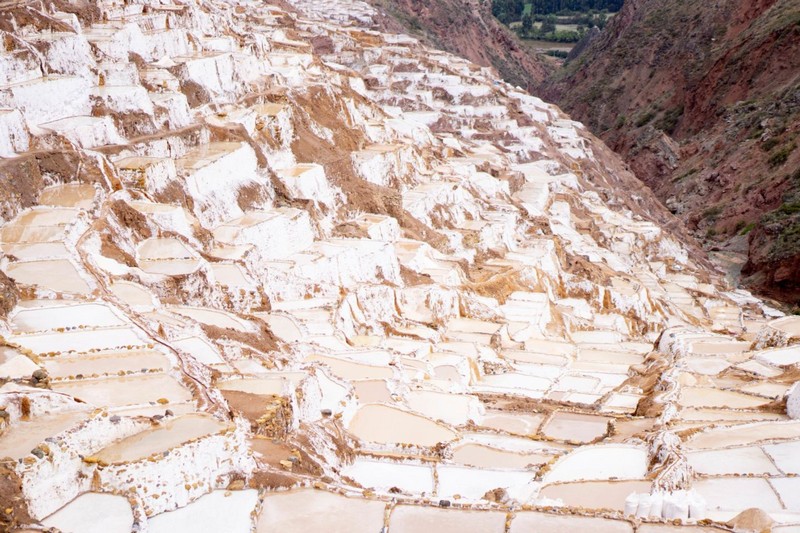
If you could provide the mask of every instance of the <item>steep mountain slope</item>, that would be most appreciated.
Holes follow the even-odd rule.
[[[378,7],[388,16],[383,19],[387,24],[387,29],[409,32],[444,50],[454,53],[483,66],[494,66],[505,81],[529,89],[539,85],[554,67],[526,51],[512,32],[492,16],[490,0],[431,0],[423,2],[416,0],[369,0],[372,4]]]
[[[745,281],[769,295],[794,303],[800,296],[800,152],[797,148],[800,131],[800,3],[796,0],[721,0],[713,3],[684,0],[627,0],[622,11],[584,53],[546,84],[543,93],[603,138],[615,150],[625,157],[638,177],[647,183],[667,206],[711,246],[746,253]]]

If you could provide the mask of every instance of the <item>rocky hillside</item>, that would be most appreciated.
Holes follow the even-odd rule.
[[[387,29],[408,32],[439,48],[459,55],[481,65],[495,67],[504,80],[527,89],[538,86],[554,68],[553,64],[544,61],[526,51],[512,32],[492,16],[490,0],[431,0],[423,2],[415,0],[370,0],[372,4],[379,8],[386,16],[382,19]]]
[[[712,2],[681,0],[627,0],[622,11],[586,51],[547,83],[543,93],[587,125],[626,159],[637,176],[650,186],[661,200],[713,249],[720,249],[733,264],[744,263],[744,281],[762,292],[794,304],[800,297],[800,152],[797,148],[800,131],[800,3],[796,0],[723,0]]]

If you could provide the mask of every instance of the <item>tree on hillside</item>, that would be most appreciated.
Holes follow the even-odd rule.
[[[511,23],[509,22],[520,20],[524,9],[525,4],[524,0],[493,0],[492,5],[492,13],[497,19],[506,24]]]
[[[605,16],[601,15],[596,15],[594,18],[594,25],[601,29],[603,29],[605,26],[607,22],[607,18]]]
[[[541,33],[545,34],[552,33],[556,32],[556,19],[554,15],[550,15],[542,22],[541,29]]]
[[[533,23],[532,22],[532,18],[530,14],[527,14],[522,17],[522,29],[524,33],[528,33],[531,31]]]

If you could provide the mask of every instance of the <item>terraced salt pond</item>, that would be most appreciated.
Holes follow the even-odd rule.
[[[694,449],[723,448],[733,446],[738,446],[772,440],[797,438],[800,434],[800,422],[785,422],[783,423],[761,423],[718,428],[713,428],[695,435],[687,441],[687,448]]]
[[[2,249],[7,255],[12,256],[21,261],[30,261],[46,259],[66,259],[70,257],[69,250],[61,242],[44,242],[40,243],[32,243],[6,244],[2,245]]]
[[[706,407],[711,408],[715,407],[738,408],[742,409],[755,408],[767,404],[769,400],[732,391],[723,390],[712,388],[704,388],[700,387],[690,388],[682,388],[680,402],[683,407]]]
[[[559,411],[555,413],[545,424],[542,428],[542,433],[546,436],[554,439],[582,443],[587,443],[600,438],[606,435],[608,431],[608,425],[611,420],[610,418],[584,415]]]
[[[65,227],[60,225],[50,226],[32,226],[16,222],[13,222],[4,226],[0,231],[0,242],[2,242],[4,247],[8,246],[30,244],[60,244],[65,235]]]
[[[169,359],[163,354],[157,351],[139,350],[134,350],[123,352],[113,352],[102,354],[64,355],[44,360],[43,365],[53,379],[73,379],[77,376],[92,377],[106,375],[110,376],[124,374],[155,371],[162,372],[168,370],[171,366]]]
[[[264,315],[266,314],[258,314],[259,318],[262,318],[269,326],[275,335],[285,342],[290,343],[303,339],[304,335],[301,329],[294,320],[289,317],[276,314]]]
[[[252,529],[252,520],[251,516],[255,511],[258,500],[258,490],[244,490],[235,492],[218,490],[201,497],[194,502],[180,509],[159,515],[148,521],[149,532],[158,533],[190,533],[200,531],[224,531],[232,533],[249,533]]]
[[[65,235],[65,228],[59,225],[49,226],[33,226],[21,223],[12,223],[4,226],[0,231],[0,240],[4,246],[24,244],[60,244]]]
[[[399,506],[392,510],[390,517],[391,530],[406,533],[426,530],[433,528],[442,533],[457,533],[472,529],[482,531],[499,533],[504,531],[506,520],[505,514],[500,512],[460,512],[421,507],[405,506]]]
[[[744,447],[732,449],[691,452],[688,456],[689,465],[697,472],[704,475],[730,475],[734,474],[753,475],[776,475],[781,474],[768,455],[761,449],[757,447]]]
[[[127,326],[100,328],[96,330],[84,329],[61,332],[36,333],[16,336],[14,340],[20,345],[38,354],[51,353],[86,352],[95,349],[104,349],[142,347],[148,344],[147,340],[138,328]]]
[[[511,523],[510,533],[522,533],[528,531],[535,531],[543,533],[559,533],[573,528],[577,531],[590,531],[598,533],[632,533],[633,529],[629,523],[592,517],[577,517],[563,516],[540,513],[520,513]]]
[[[300,533],[315,533],[322,530],[334,533],[373,533],[383,528],[386,503],[367,500],[355,497],[349,498],[322,491],[307,489],[268,495],[264,501],[256,529],[260,533],[269,533],[273,531],[290,531]]]
[[[376,379],[374,380],[368,379],[366,380],[356,380],[352,382],[355,394],[360,403],[364,404],[371,403],[388,403],[392,401],[391,392],[385,380]]]
[[[348,380],[371,379],[389,379],[393,377],[394,373],[391,368],[364,364],[358,362],[318,355],[312,355],[306,361],[313,361],[321,363],[330,368],[333,373],[340,377]]]
[[[493,448],[482,444],[469,443],[453,447],[452,461],[456,463],[479,468],[495,468],[524,469],[534,465],[541,465],[547,463],[554,456],[543,454],[515,452]]]
[[[57,413],[40,416],[27,421],[19,422],[19,431],[0,435],[0,449],[3,455],[17,459],[21,459],[30,453],[32,449],[42,442],[46,438],[56,435],[74,426],[88,416],[84,410],[62,413]]]
[[[206,340],[199,337],[188,337],[174,341],[172,345],[176,348],[190,354],[199,362],[208,365],[224,365],[225,361],[213,345]]]
[[[230,426],[219,421],[210,416],[197,414],[198,415],[186,415],[163,422],[160,426],[137,433],[99,451],[94,455],[98,460],[106,464],[123,463],[137,461],[158,453],[164,452],[183,443],[228,429]]]
[[[649,493],[651,489],[651,483],[647,481],[584,481],[550,484],[541,488],[540,497],[556,500],[560,500],[567,506],[578,508],[600,508],[623,511],[626,497],[632,493]]]
[[[169,309],[175,313],[188,317],[205,324],[222,328],[226,328],[244,332],[249,331],[248,325],[246,321],[240,319],[229,313],[222,311],[204,308],[197,308],[182,306],[174,306]]]
[[[433,446],[441,442],[445,442],[455,439],[457,435],[454,431],[443,425],[413,413],[385,405],[379,404],[369,404],[360,408],[350,422],[348,429],[352,434],[365,441],[385,444],[396,443],[406,443],[421,446]]]
[[[9,229],[14,228],[27,228],[46,227],[61,226],[71,224],[80,213],[79,209],[38,206],[23,212],[8,226]]]
[[[132,530],[134,522],[133,512],[130,504],[125,497],[109,494],[87,493],[78,497],[63,508],[43,520],[44,525],[66,532],[79,531],[83,533],[126,533]]]
[[[776,320],[771,323],[770,327],[783,333],[790,337],[796,338],[800,337],[800,321],[797,317],[791,316],[787,316]]]
[[[291,382],[281,377],[277,377],[272,379],[248,379],[224,381],[219,384],[220,390],[229,390],[264,396],[280,396]]]
[[[9,264],[5,270],[7,275],[20,284],[27,285],[33,285],[59,293],[72,293],[82,295],[87,295],[91,292],[91,288],[87,282],[79,273],[70,260],[66,259],[43,259],[45,260],[23,261]]]
[[[760,478],[738,478],[718,478],[707,479],[696,482],[694,489],[705,498],[709,509],[723,512],[726,520],[736,515],[734,509],[738,509],[745,505],[749,505],[760,508],[768,513],[781,512],[783,508],[777,495],[768,480]]]
[[[406,394],[406,404],[414,411],[435,420],[440,420],[454,426],[464,425],[479,418],[483,408],[477,397],[435,391],[419,390],[413,390]]]
[[[648,458],[645,450],[641,447],[630,445],[597,445],[578,448],[558,460],[543,477],[543,481],[548,484],[582,480],[643,479],[647,472],[647,464]]]
[[[167,375],[151,375],[111,378],[100,380],[86,380],[69,382],[61,381],[53,385],[53,390],[79,398],[85,402],[96,407],[120,408],[128,406],[151,405],[158,405],[162,399],[167,403],[180,403],[192,401],[192,394],[175,379]]]
[[[343,475],[354,480],[359,485],[376,491],[383,494],[390,494],[395,487],[401,491],[409,494],[429,496],[433,495],[435,485],[433,465],[411,462],[381,461],[358,457],[343,470]]]
[[[145,310],[152,309],[155,305],[155,300],[152,294],[146,289],[140,285],[131,282],[119,281],[115,281],[110,288],[111,292],[118,298],[128,305],[138,310]]]
[[[92,303],[76,305],[55,305],[47,301],[39,301],[43,305],[37,308],[20,310],[13,315],[12,321],[15,331],[19,333],[32,332],[62,328],[76,328],[89,323],[94,327],[112,327],[125,325],[126,321],[112,311],[111,307],[98,303]]]
[[[201,261],[196,254],[184,245],[180,240],[173,238],[151,238],[142,242],[137,249],[137,253],[139,265],[146,272],[155,274],[176,275],[183,275],[193,273],[199,268]]]
[[[536,434],[542,422],[546,417],[543,415],[534,415],[519,413],[509,413],[493,411],[487,411],[480,421],[479,425],[489,428],[495,429],[517,435],[526,436]]]
[[[23,354],[11,348],[5,347],[0,347],[0,378],[11,378],[15,379],[29,376],[39,368],[32,360]]]
[[[209,265],[217,282],[225,286],[234,287],[252,287],[254,283],[240,266],[233,264],[213,263]]]
[[[97,192],[95,188],[92,184],[80,183],[69,183],[44,188],[39,197],[39,204],[44,205],[63,207],[86,209],[90,208],[92,204]]]

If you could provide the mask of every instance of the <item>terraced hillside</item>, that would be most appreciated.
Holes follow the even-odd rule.
[[[790,528],[800,523],[798,394],[790,393],[800,360],[800,320],[777,312],[746,292],[729,287],[681,232],[679,223],[604,145],[555,107],[500,81],[492,70],[424,46],[406,35],[376,32],[373,7],[355,0],[295,0],[280,7],[256,1],[130,2],[107,0],[88,6],[63,0],[53,5],[3,4],[5,48],[0,57],[2,219],[0,393],[0,529],[16,531],[358,531],[557,531],[662,532],[682,524],[693,532],[726,529],[731,524]]]

